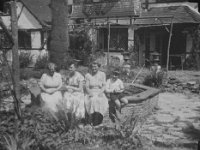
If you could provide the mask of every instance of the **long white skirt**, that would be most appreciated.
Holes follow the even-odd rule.
[[[41,97],[44,102],[44,108],[47,109],[52,110],[50,111],[56,112],[58,111],[58,107],[57,107],[62,100],[62,95],[60,91],[56,91],[56,92],[52,94],[44,93],[42,91],[41,96]]]
[[[71,112],[74,113],[77,118],[80,119],[85,117],[85,111],[84,98],[84,94],[80,92],[75,92],[71,93],[69,92],[65,92],[64,95],[64,100],[66,104],[66,108]]]
[[[89,114],[93,114],[94,112],[98,112],[102,114],[104,116],[108,110],[109,105],[108,104],[108,100],[104,93],[101,95],[100,96],[94,92],[94,95],[96,96],[92,96],[86,95],[85,101],[85,105],[87,113]]]

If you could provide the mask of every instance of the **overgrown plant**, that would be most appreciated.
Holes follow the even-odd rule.
[[[141,146],[140,136],[133,130],[137,130],[139,122],[144,118],[137,116],[132,116],[124,123],[117,122],[115,127],[109,126],[101,126],[93,128],[94,127],[86,126],[82,129],[79,129],[77,126],[79,122],[76,118],[73,113],[68,114],[69,110],[63,109],[59,110],[57,114],[51,113],[45,113],[39,108],[37,109],[27,110],[23,112],[24,116],[24,121],[18,121],[18,128],[17,133],[15,129],[14,114],[10,113],[1,114],[3,122],[0,123],[0,141],[4,141],[4,145],[8,148],[12,148],[12,150],[15,150],[16,147],[22,147],[23,145],[29,150],[47,150],[59,150],[69,148],[70,145],[74,145],[81,144],[84,148],[84,145],[93,146],[97,144],[102,146],[102,149],[134,149]],[[16,136],[9,136],[11,135],[18,135]],[[7,139],[4,138],[5,134]],[[73,119],[68,119],[71,117]]]
[[[22,135],[16,134],[17,135],[12,136],[14,135],[10,135],[4,136],[5,142],[5,146],[7,150],[31,150],[30,147],[31,146],[32,146],[35,141],[35,140],[30,137]]]
[[[164,80],[166,77],[165,76],[165,72],[163,71],[161,71],[157,73],[153,72],[150,72],[149,75],[147,75],[144,79],[143,84],[148,86],[155,87],[157,88],[161,86],[164,81]]]
[[[33,57],[30,52],[20,52],[19,58],[20,68],[25,68],[29,66],[32,62],[32,59]]]
[[[35,69],[45,69],[46,68],[49,61],[49,59],[48,55],[41,55],[37,58],[35,66]]]
[[[83,26],[81,26],[74,29],[74,30],[69,33],[70,37],[70,41],[69,54],[71,57],[82,61],[82,65],[87,65],[89,60],[89,57],[92,52],[92,42],[88,34],[89,29]]]

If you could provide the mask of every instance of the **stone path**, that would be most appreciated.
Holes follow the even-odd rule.
[[[200,96],[188,96],[180,94],[174,93],[162,93],[159,95],[159,99],[158,106],[159,104],[159,109],[152,114],[147,120],[143,126],[140,132],[142,136],[148,139],[154,143],[154,145],[162,146],[167,147],[179,147],[191,149],[196,149],[197,145],[197,141],[200,140]]]

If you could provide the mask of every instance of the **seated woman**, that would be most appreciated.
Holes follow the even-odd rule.
[[[108,111],[108,100],[104,93],[105,89],[106,81],[106,76],[104,72],[100,71],[99,70],[99,64],[95,61],[94,61],[91,66],[91,73],[87,73],[85,77],[86,79],[86,91],[87,93],[85,101],[86,110],[89,116],[89,122],[94,126],[102,123],[103,118],[104,114]]]
[[[74,113],[77,118],[77,119],[81,119],[85,117],[85,113],[84,98],[83,88],[84,78],[82,74],[76,71],[76,67],[77,68],[75,61],[73,64],[72,62],[69,68],[70,74],[67,82],[68,82],[66,86],[65,86],[67,90],[64,94],[64,100],[66,103],[67,109],[71,111],[70,112]]]
[[[60,91],[59,91],[62,86],[62,78],[60,74],[56,72],[55,73],[56,65],[53,63],[49,63],[48,66],[48,73],[44,73],[41,78],[39,83],[41,90],[41,98],[44,102],[44,108],[48,108],[47,109],[52,111],[55,112],[57,111],[57,106],[60,102],[62,99],[62,95]]]

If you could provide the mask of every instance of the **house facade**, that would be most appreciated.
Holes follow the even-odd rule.
[[[20,0],[18,1],[17,2],[17,6],[18,26],[18,40],[19,52],[26,52],[31,54],[33,59],[33,65],[35,62],[39,55],[45,55],[47,52],[47,48],[46,41],[48,37],[50,28],[49,21],[50,23],[51,16],[50,9],[46,6],[48,5],[40,5],[40,11],[44,11],[42,12],[45,13],[49,14],[49,17],[47,17],[43,18],[42,16],[38,17],[35,12],[32,11],[35,10],[31,8],[35,6],[33,4],[30,8],[31,3],[31,0]],[[1,18],[6,26],[8,30],[11,30],[11,21],[10,10],[10,6],[9,2],[4,4],[4,9],[2,13],[1,14]],[[7,53],[8,60],[12,62],[12,52],[10,49]],[[1,28],[0,29],[0,34],[2,40],[3,38],[4,34],[1,34],[3,32]],[[49,2],[45,0],[45,4]],[[45,6],[45,9],[41,8]]]
[[[91,32],[96,40],[97,48],[104,50],[105,54],[110,53],[109,56],[118,56],[122,64],[123,60],[122,52],[134,49],[136,56],[134,61],[136,61],[138,65],[143,66],[143,64],[149,65],[145,60],[151,60],[151,53],[157,52],[160,56],[160,64],[165,68],[167,61],[167,51],[169,46],[170,56],[169,55],[170,63],[170,68],[177,68],[182,67],[185,60],[191,53],[193,43],[189,30],[199,25],[200,21],[200,15],[198,12],[198,4],[189,2],[186,0],[144,0],[140,1],[134,0],[118,0],[114,1],[90,0],[80,4],[78,0],[74,4],[71,19],[77,22],[92,23],[96,26],[95,31]],[[169,36],[171,23],[173,26],[171,41],[169,43]]]
[[[117,57],[122,65],[123,61],[123,57],[122,53],[133,47],[134,43],[134,30],[132,24],[134,20],[133,18],[140,15],[141,7],[141,0],[112,0],[108,1],[102,0],[89,0],[82,3],[78,0],[73,2],[73,8],[71,16],[71,20],[73,20],[76,24],[81,22],[86,25],[91,26],[91,30],[90,34],[92,38],[95,42],[96,48],[104,51],[106,57],[117,59],[115,58]],[[107,65],[107,59],[105,58],[102,62],[102,64]],[[108,55],[109,52],[109,57]]]
[[[146,62],[144,61],[151,58],[151,54],[155,52],[160,53],[160,64],[165,67],[166,63],[168,46],[170,49],[170,66],[180,67],[185,59],[190,55],[193,43],[192,38],[189,30],[199,25],[200,21],[200,16],[198,12],[198,4],[189,2],[186,0],[112,0],[107,1],[105,0],[69,0],[70,14],[70,26],[74,26],[82,24],[90,27],[89,35],[95,46],[95,49],[104,50],[105,56],[102,60],[102,64],[107,65],[107,58],[119,60],[121,65],[123,62],[123,57],[122,53],[128,51],[134,51],[135,55],[134,60],[137,64],[143,66]],[[51,29],[51,11],[49,5],[51,0],[18,0],[17,6],[19,33],[19,47],[21,51],[31,52],[35,62],[39,55],[44,54],[48,51],[48,44],[49,32]],[[1,14],[1,17],[8,28],[10,29],[10,21],[9,6],[5,5],[4,14]],[[171,23],[173,23],[173,28],[171,41],[169,47],[169,34]],[[9,57],[11,60],[11,52]]]
[[[200,23],[200,14],[198,11],[198,3],[191,3],[183,0],[181,1],[174,1],[168,0],[168,2],[160,0],[150,0],[145,3],[145,6],[140,17],[142,18],[146,17],[146,19],[140,19],[136,20],[135,25],[135,33],[137,41],[138,59],[139,64],[141,65],[145,63],[148,65],[148,62],[145,62],[146,59],[151,60],[152,56],[151,54],[156,53],[160,54],[160,64],[164,67],[166,67],[167,61],[167,52],[169,48],[169,69],[183,69],[187,58],[191,55],[193,46],[192,33],[191,34],[192,29],[196,28]],[[172,25],[172,35],[169,43],[170,36],[169,38],[171,25]],[[170,18],[161,18],[164,16]],[[154,16],[156,18],[150,18]]]

